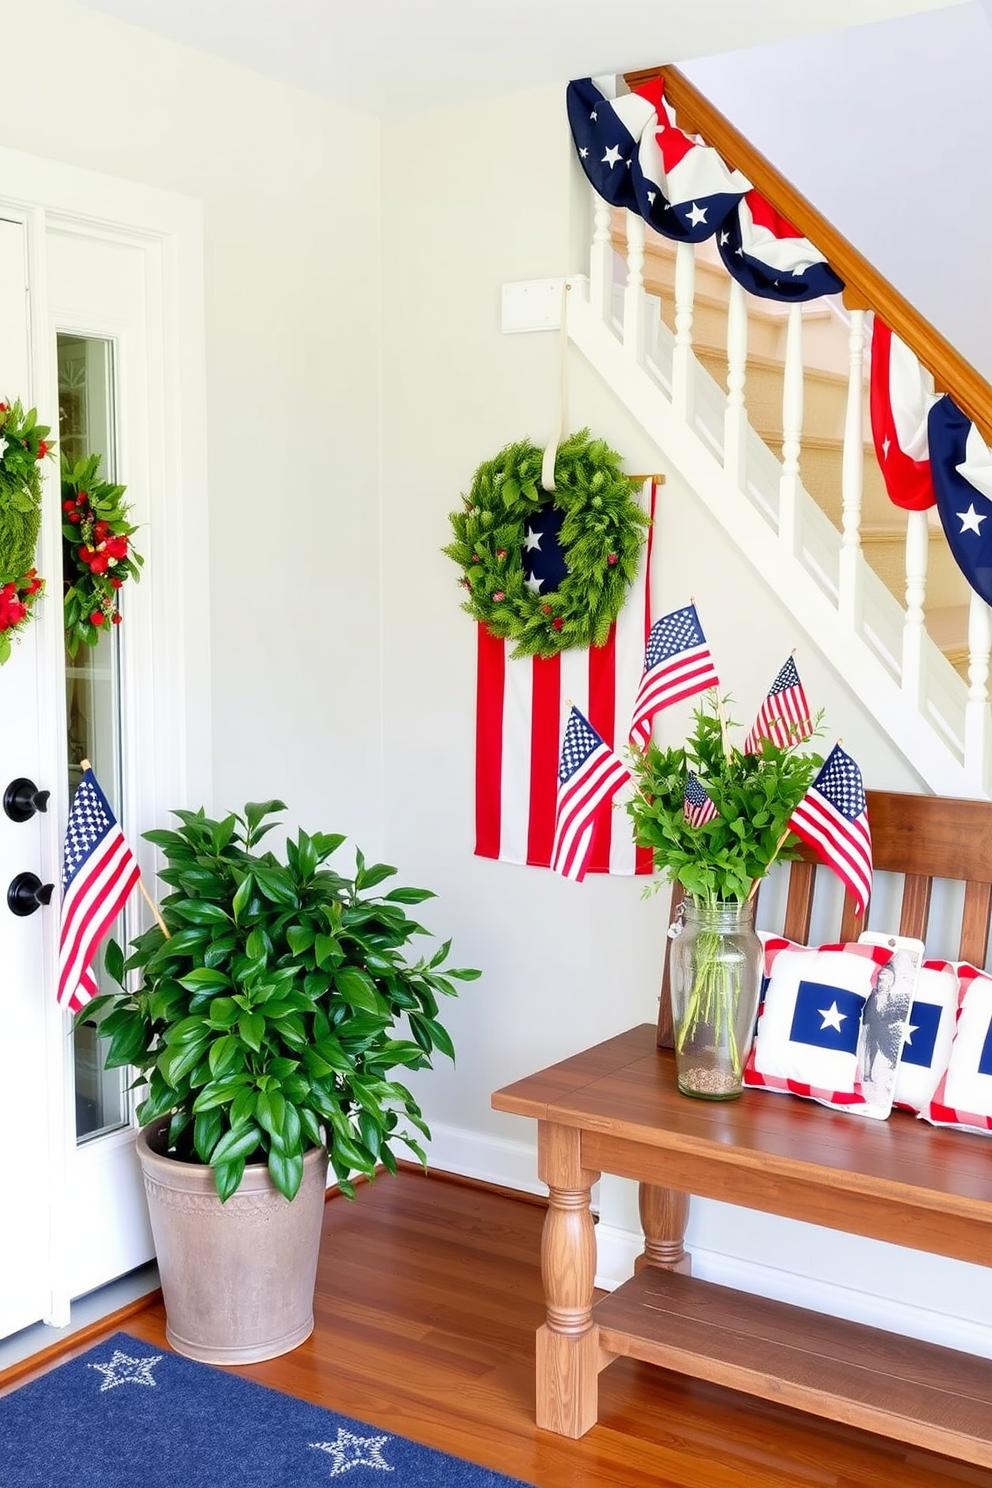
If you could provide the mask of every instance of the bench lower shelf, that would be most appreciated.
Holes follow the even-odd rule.
[[[624,1355],[987,1467],[992,1467],[992,1361],[748,1294],[649,1265],[594,1307],[600,1347],[612,1355]]]

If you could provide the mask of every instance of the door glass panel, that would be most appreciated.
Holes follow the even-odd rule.
[[[81,761],[88,760],[118,819],[121,820],[121,686],[118,629],[115,625],[93,648],[82,644],[73,659],[66,655],[67,753],[70,800],[82,776]],[[116,479],[116,438],[114,408],[114,344],[105,338],[59,334],[57,340],[59,399],[59,444],[62,457],[71,464],[88,455],[101,455],[100,478],[111,483]],[[127,1071],[103,1069],[106,1045],[93,1018],[83,1021],[74,1032],[74,1068],[77,1141],[81,1142],[126,1125],[130,1117]],[[112,990],[102,966],[104,941],[92,967],[101,991]],[[128,934],[122,915],[109,933],[123,945]]]

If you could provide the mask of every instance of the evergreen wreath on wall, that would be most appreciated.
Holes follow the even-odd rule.
[[[45,588],[33,565],[41,520],[42,481],[40,463],[51,451],[48,426],[38,424],[36,409],[25,412],[19,400],[0,401],[0,666],[10,658],[13,640],[30,622],[34,606]]]
[[[99,479],[100,455],[89,455],[79,460],[73,467],[64,461],[62,471],[64,610],[65,641],[68,654],[74,658],[80,645],[96,646],[101,636],[122,620],[117,604],[118,592],[129,577],[138,580],[143,559],[130,542],[136,528],[126,520],[131,507],[122,500],[127,487]]]
[[[634,497],[637,483],[622,472],[619,455],[585,428],[566,439],[556,450],[553,492],[541,488],[543,451],[527,440],[510,444],[478,467],[462,509],[449,514],[455,539],[442,550],[463,570],[460,582],[467,592],[462,607],[496,637],[516,642],[512,656],[552,656],[566,648],[603,645],[636,574],[649,519]],[[538,578],[533,557],[543,544],[558,555],[559,576]]]

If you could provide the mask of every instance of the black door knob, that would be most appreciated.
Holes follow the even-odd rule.
[[[45,812],[50,795],[48,790],[39,791],[34,782],[25,777],[19,777],[10,782],[3,795],[3,809],[10,819],[16,822],[28,821],[36,812]]]
[[[7,893],[8,908],[17,916],[24,917],[34,913],[40,906],[49,904],[54,890],[54,884],[43,884],[35,873],[28,871],[18,874],[10,883]]]

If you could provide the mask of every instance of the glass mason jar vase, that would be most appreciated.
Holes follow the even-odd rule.
[[[710,1100],[730,1100],[741,1094],[743,1070],[751,1045],[760,991],[763,951],[753,927],[752,904],[748,901],[709,903],[685,897],[682,928],[671,944],[670,980],[678,1087],[683,1094]]]

